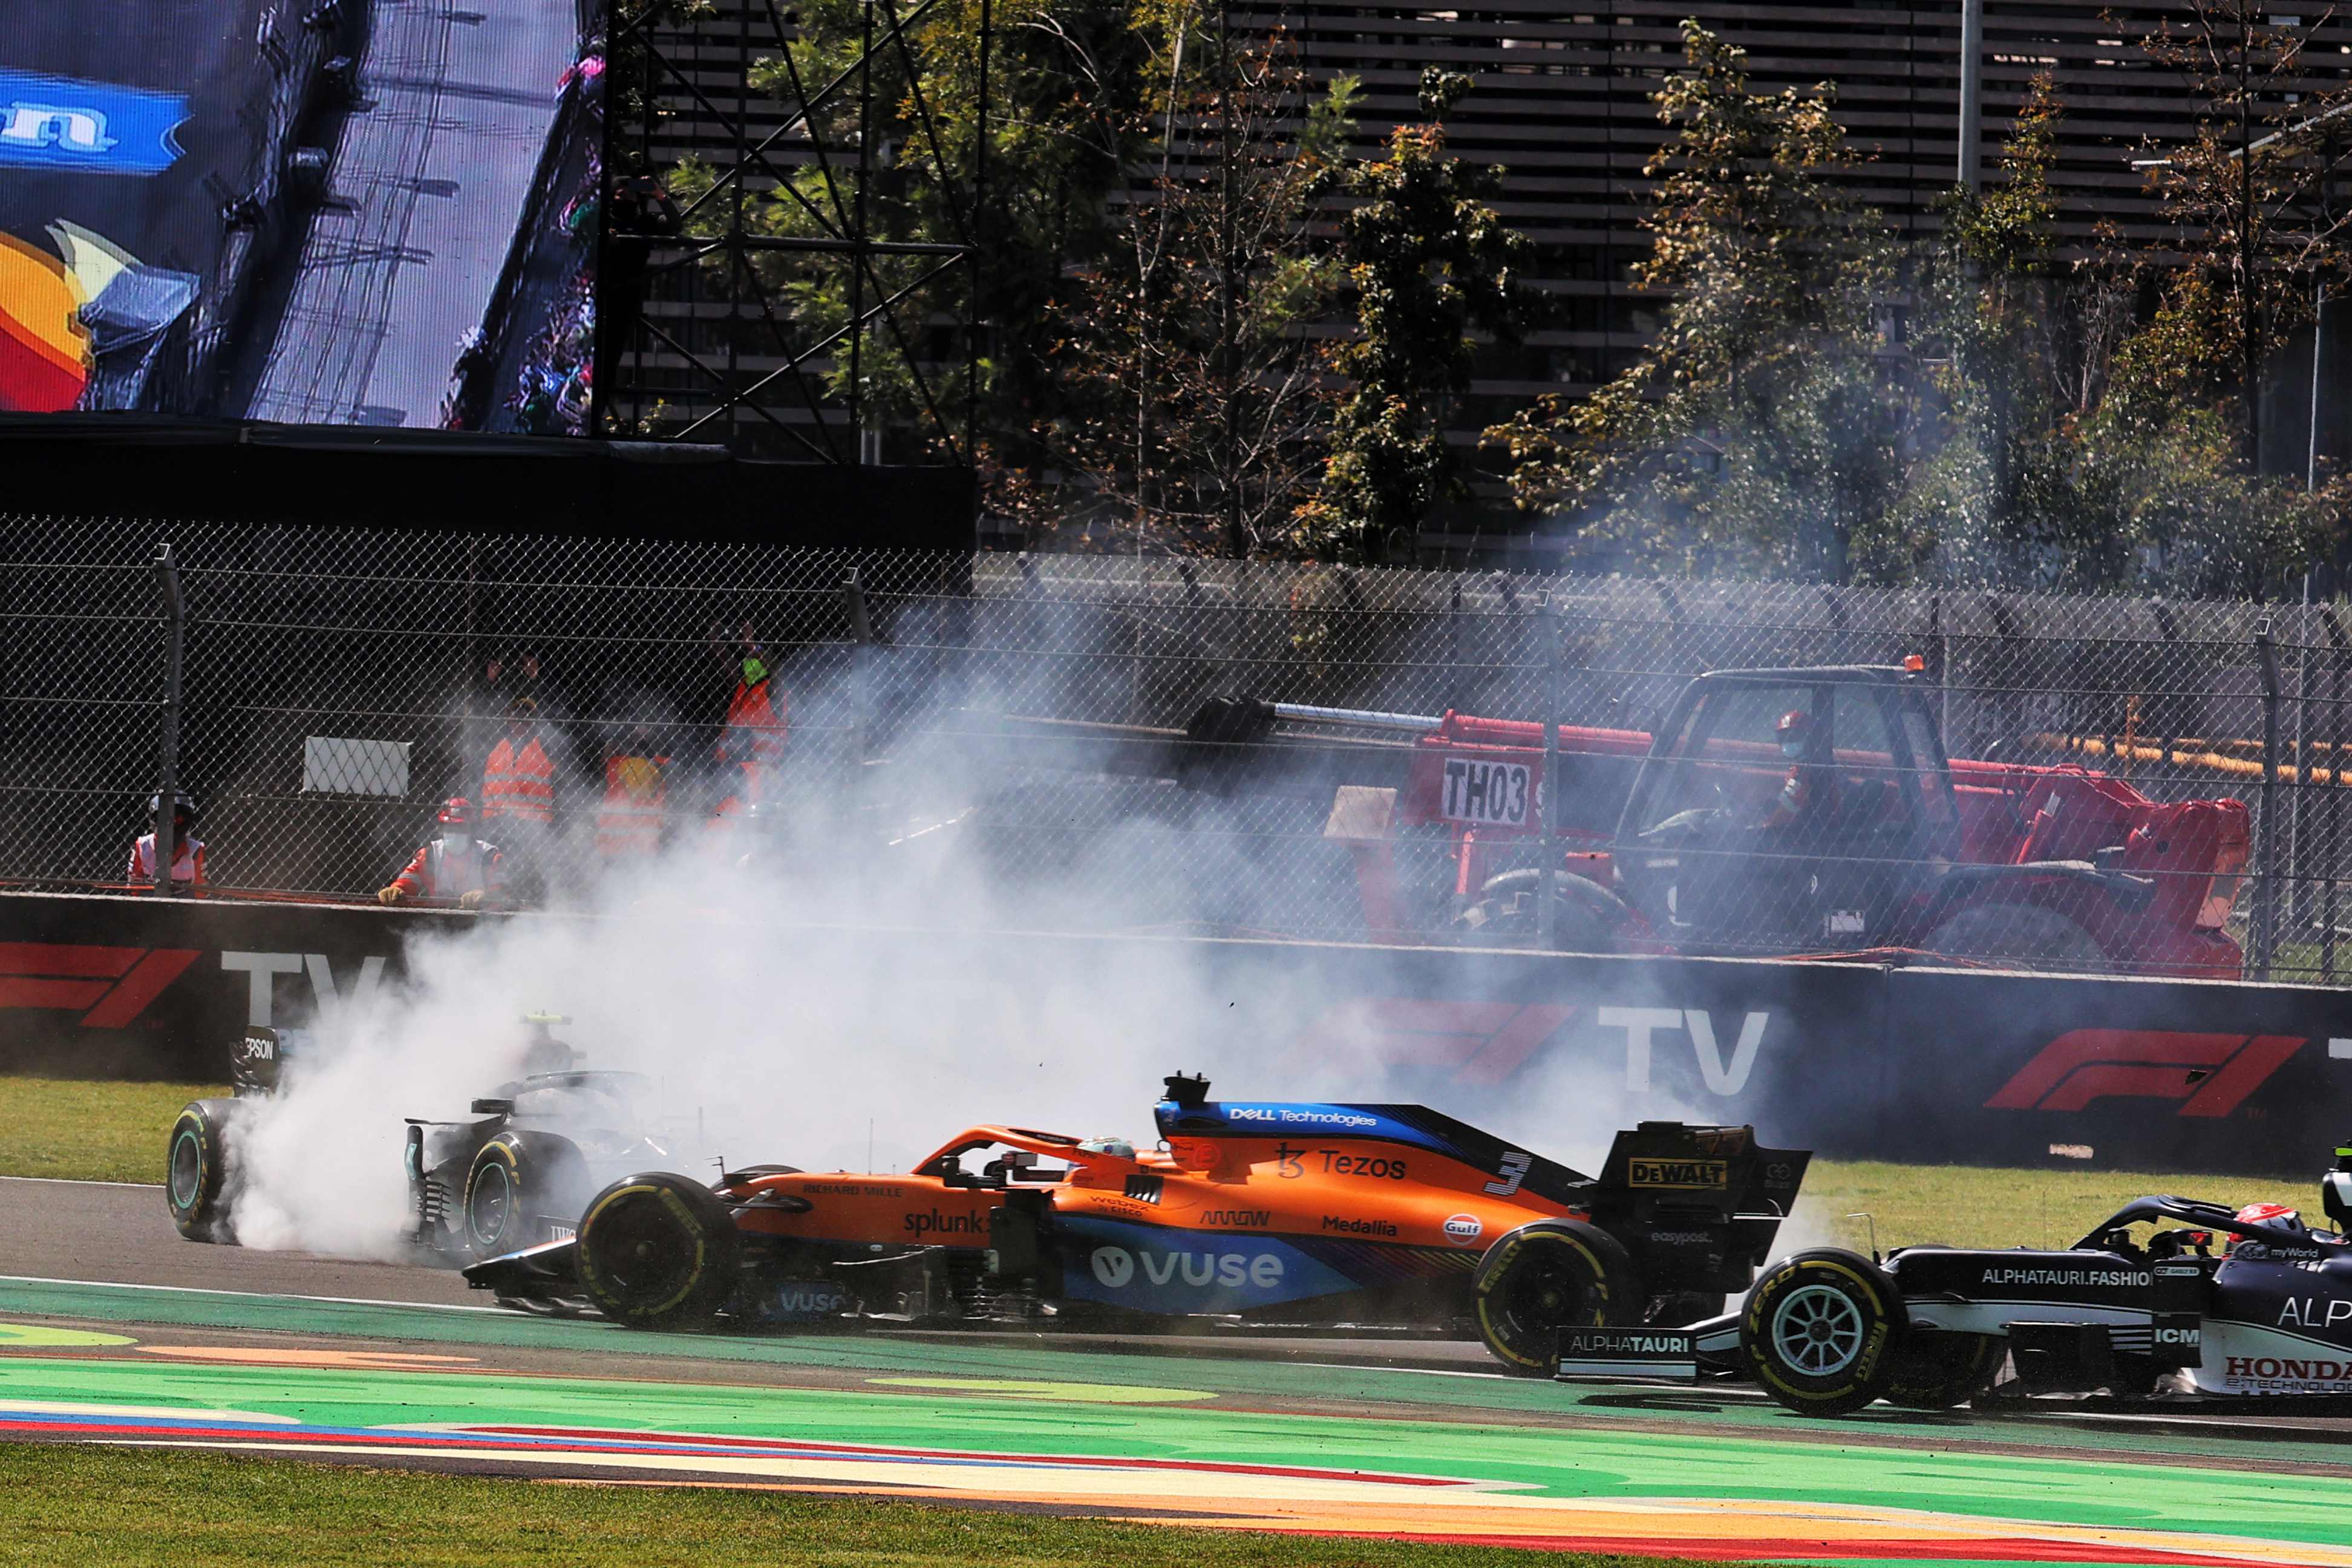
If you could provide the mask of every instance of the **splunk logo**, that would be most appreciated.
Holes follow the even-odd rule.
[[[1180,1284],[1194,1289],[1250,1287],[1268,1290],[1283,1283],[1284,1259],[1271,1254],[1162,1252],[1108,1246],[1096,1248],[1090,1258],[1091,1271],[1101,1285],[1114,1290],[1129,1288],[1137,1278],[1139,1259],[1144,1279],[1154,1288]]]
[[[2106,1098],[2144,1098],[2181,1101],[2176,1115],[2215,1119],[2232,1113],[2305,1043],[2305,1037],[2081,1028],[2054,1038],[1984,1103],[1990,1109],[2074,1111]]]
[[[983,1235],[992,1227],[993,1211],[979,1210],[949,1215],[934,1207],[927,1213],[908,1213],[904,1217],[905,1228],[919,1237],[932,1235]]]

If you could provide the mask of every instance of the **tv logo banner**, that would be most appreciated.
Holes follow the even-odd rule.
[[[185,96],[0,68],[0,165],[127,175],[152,175],[170,168],[183,154],[173,132],[190,117]]]

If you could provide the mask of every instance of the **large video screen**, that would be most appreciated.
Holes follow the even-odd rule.
[[[0,409],[24,413],[130,411],[336,425],[583,435],[589,416],[602,170],[604,0],[7,0],[0,8]]]

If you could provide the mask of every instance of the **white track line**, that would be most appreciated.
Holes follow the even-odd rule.
[[[504,1308],[373,1299],[337,1298],[245,1291],[191,1287],[37,1277],[0,1276],[0,1284],[26,1283],[101,1288],[105,1289],[212,1295],[252,1300],[362,1305],[474,1313],[485,1313],[519,1318],[522,1316]]]
[[[64,1178],[34,1178],[16,1176],[0,1176],[0,1181],[33,1183],[50,1184],[90,1185],[160,1192],[163,1190],[163,1184],[143,1184],[96,1181]]]

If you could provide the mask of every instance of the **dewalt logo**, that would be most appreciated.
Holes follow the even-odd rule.
[[[1638,1187],[1698,1189],[1723,1189],[1728,1185],[1728,1162],[1717,1160],[1676,1160],[1634,1159],[1629,1162],[1629,1185]]]

